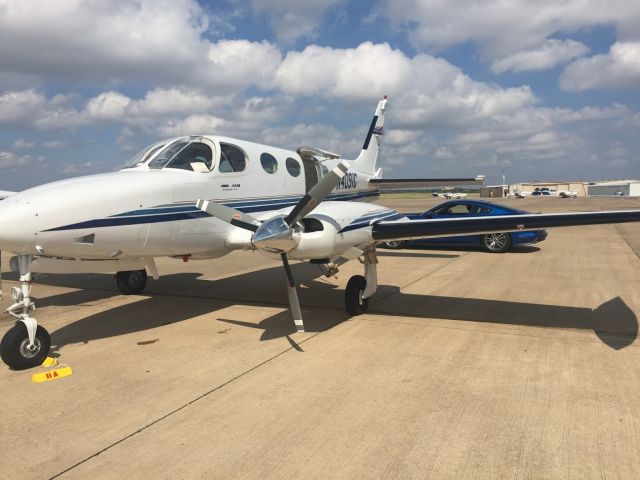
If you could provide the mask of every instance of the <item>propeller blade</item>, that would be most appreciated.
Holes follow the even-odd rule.
[[[285,219],[285,221],[288,225],[292,225],[312,212],[336,186],[348,171],[349,165],[345,162],[341,162],[336,166],[302,198]]]
[[[282,253],[281,256],[287,277],[287,291],[289,299],[290,309],[297,332],[304,332],[304,325],[296,288],[295,284],[286,253]]]
[[[199,199],[196,203],[197,208],[208,213],[214,217],[238,227],[254,232],[258,229],[257,220],[253,217],[240,211],[213,201]]]

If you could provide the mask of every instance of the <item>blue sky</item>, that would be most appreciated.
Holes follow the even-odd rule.
[[[158,139],[184,134],[217,133],[294,149],[301,145],[317,146],[353,158],[359,150],[377,100],[386,94],[390,99],[382,157],[386,177],[487,175],[489,183],[499,181],[503,169],[509,181],[640,178],[640,2],[573,0],[502,1],[382,0],[371,2],[340,0],[270,0],[199,2],[192,0],[136,0],[48,1],[0,0],[0,189],[18,190],[61,178],[115,170],[139,149]]]

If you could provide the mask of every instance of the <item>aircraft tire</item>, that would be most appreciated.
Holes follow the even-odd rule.
[[[49,353],[51,342],[49,334],[45,328],[41,326],[37,326],[35,341],[35,350],[31,351],[28,350],[29,339],[26,326],[23,322],[19,321],[10,329],[9,329],[0,342],[0,355],[4,363],[14,370],[22,370],[34,367],[42,364]]]
[[[345,305],[347,310],[351,315],[356,316],[365,313],[368,307],[369,299],[363,299],[362,294],[366,286],[366,281],[364,277],[360,275],[356,275],[351,277],[347,284],[345,292]]]
[[[147,283],[147,275],[146,270],[142,269],[142,270],[127,271],[117,272],[116,276],[117,286],[121,293],[125,295],[136,295],[142,293]]]

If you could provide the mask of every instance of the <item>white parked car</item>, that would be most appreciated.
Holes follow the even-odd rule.
[[[574,191],[561,191],[557,194],[562,198],[576,198],[578,195],[578,193]]]

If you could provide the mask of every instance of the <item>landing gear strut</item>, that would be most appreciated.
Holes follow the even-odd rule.
[[[15,303],[5,311],[18,319],[15,326],[6,333],[0,342],[0,357],[10,367],[17,370],[30,368],[42,364],[49,352],[51,342],[48,332],[42,326],[38,326],[36,319],[30,316],[30,312],[35,309],[30,296],[32,284],[32,274],[28,271],[32,258],[29,254],[17,256],[20,275],[21,289],[12,289],[12,297]]]
[[[345,292],[345,305],[348,312],[354,316],[364,314],[368,307],[370,297],[377,291],[377,261],[375,246],[365,252],[362,261],[365,267],[365,276],[357,275],[351,277],[347,284]]]

